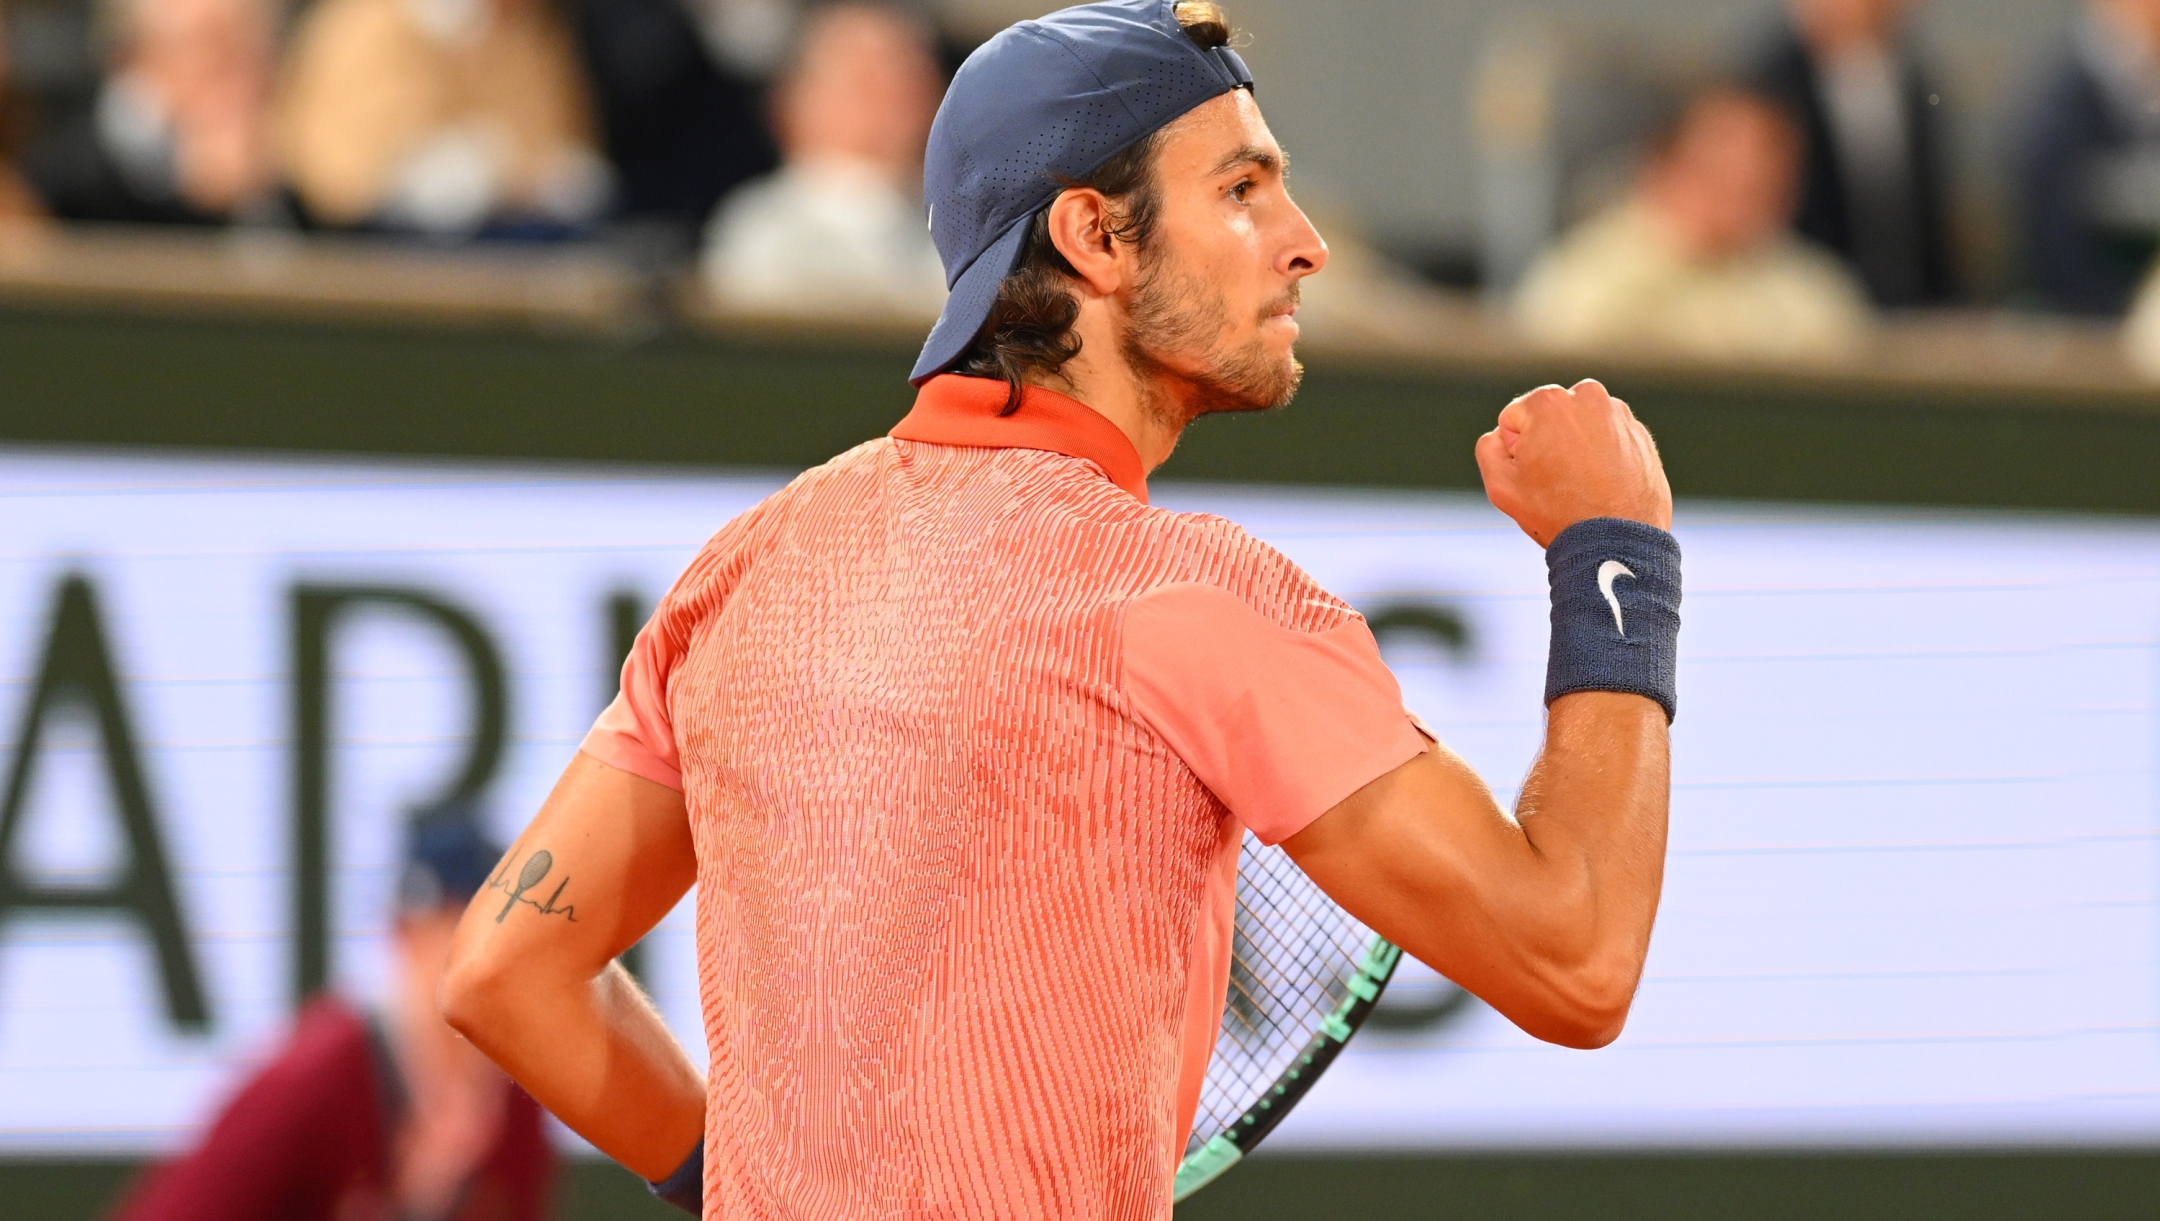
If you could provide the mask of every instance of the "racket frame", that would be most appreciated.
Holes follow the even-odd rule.
[[[1249,1154],[1307,1093],[1369,1016],[1400,961],[1401,949],[1376,935],[1358,960],[1355,971],[1346,982],[1347,994],[1285,1071],[1225,1130],[1183,1159],[1175,1178],[1173,1202],[1181,1202],[1213,1181]]]

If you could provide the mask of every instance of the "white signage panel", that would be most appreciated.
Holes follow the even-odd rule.
[[[1381,1015],[1271,1142],[1274,1148],[2134,1143],[2160,1138],[2160,796],[2154,643],[2160,632],[2160,525],[2087,519],[1683,505],[1687,579],[1672,841],[1664,908],[1634,1020],[1615,1047],[1588,1054],[1543,1047],[1439,981],[1406,970]],[[366,1002],[388,986],[383,931],[400,827],[412,811],[473,791],[505,840],[530,815],[609,692],[621,637],[711,531],[778,480],[496,467],[131,459],[14,452],[0,460],[0,871],[0,1153],[145,1152],[174,1148],[278,1037],[298,989],[317,977]],[[1281,548],[1370,616],[1417,712],[1510,798],[1538,743],[1545,629],[1542,561],[1537,549],[1476,497],[1164,486],[1159,504],[1226,514]],[[648,975],[669,1019],[699,1053],[687,909],[650,940]]]

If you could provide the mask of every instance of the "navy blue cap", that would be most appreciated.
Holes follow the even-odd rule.
[[[1207,101],[1253,83],[1249,69],[1232,49],[1202,49],[1186,34],[1174,15],[1174,0],[1103,0],[1014,25],[986,42],[959,69],[938,112],[926,150],[925,197],[931,208],[931,231],[945,266],[950,295],[910,377],[917,386],[958,361],[987,321],[1001,284],[1018,263],[1031,219],[1063,190],[1060,180],[1081,179],[1117,154]]]

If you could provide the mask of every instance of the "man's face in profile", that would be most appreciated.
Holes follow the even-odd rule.
[[[1301,280],[1325,266],[1328,248],[1286,189],[1284,156],[1249,92],[1239,89],[1200,106],[1163,130],[1155,168],[1159,205],[1157,227],[1140,255],[1143,270],[1130,296],[1123,354],[1136,370],[1183,383],[1188,414],[1269,409],[1289,403],[1303,374],[1294,354]]]

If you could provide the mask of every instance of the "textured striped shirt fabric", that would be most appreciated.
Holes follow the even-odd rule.
[[[1009,417],[1004,383],[949,375],[930,381],[898,428],[811,471],[727,525],[703,548],[636,640],[618,696],[582,747],[600,761],[683,791],[698,856],[695,935],[709,1054],[705,1210],[707,1218],[1163,1218],[1223,1007],[1231,950],[1237,853],[1245,827],[1272,844],[1426,748],[1362,619],[1281,555],[1223,519],[1150,508],[1141,460],[1114,423],[1076,400],[1032,388]]]

